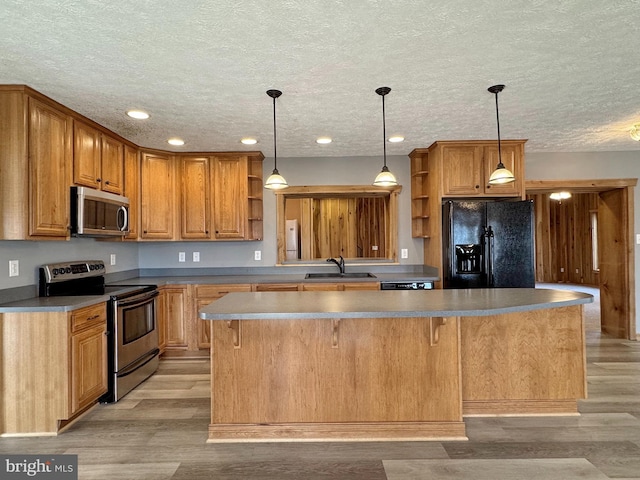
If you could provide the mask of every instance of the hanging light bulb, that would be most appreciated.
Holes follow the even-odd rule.
[[[505,85],[495,85],[488,88],[488,91],[495,94],[497,124],[498,142],[498,151],[499,161],[497,167],[491,175],[488,182],[490,185],[503,184],[509,183],[515,181],[515,178],[512,172],[506,168],[502,162],[501,155],[500,125],[499,122],[498,97],[498,93],[504,89]]]
[[[386,164],[386,129],[385,116],[384,97],[392,90],[388,87],[381,87],[375,90],[375,92],[382,97],[383,126],[383,152],[384,162],[382,170],[376,177],[372,185],[386,187],[398,185],[396,178],[389,170]]]
[[[282,95],[282,92],[278,90],[267,90],[267,95],[273,99],[273,109],[274,139],[274,168],[271,175],[266,180],[264,187],[268,189],[275,190],[283,189],[289,186],[285,179],[279,173],[277,167],[277,153],[276,130],[276,98]]]
[[[640,123],[638,123],[633,126],[630,130],[630,135],[633,140],[640,141]]]

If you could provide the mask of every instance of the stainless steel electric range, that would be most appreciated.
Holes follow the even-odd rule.
[[[109,295],[107,307],[108,370],[109,390],[101,399],[102,403],[116,402],[154,373],[158,369],[159,357],[157,319],[157,304],[158,291],[156,285],[132,285],[125,282],[116,284],[105,285],[105,266],[102,260],[86,260],[43,265],[39,270],[39,295],[45,296]]]

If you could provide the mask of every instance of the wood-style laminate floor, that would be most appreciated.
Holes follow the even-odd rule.
[[[581,416],[476,418],[466,418],[469,441],[450,442],[300,443],[206,444],[209,415],[209,363],[202,359],[168,359],[162,361],[158,373],[115,405],[98,405],[60,436],[54,437],[0,439],[0,453],[25,454],[67,453],[79,455],[79,479],[122,479],[309,480],[323,479],[358,480],[537,480],[548,479],[567,480],[640,479],[640,343],[606,338],[590,330],[587,334],[589,399],[580,403]]]

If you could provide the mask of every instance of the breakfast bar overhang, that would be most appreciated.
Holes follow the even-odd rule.
[[[577,414],[577,401],[586,397],[586,363],[582,304],[594,301],[589,294],[551,289],[471,289],[467,290],[395,291],[340,291],[230,293],[200,310],[200,318],[211,321],[211,419],[208,442],[359,440],[421,440],[466,439],[464,415],[524,415]]]

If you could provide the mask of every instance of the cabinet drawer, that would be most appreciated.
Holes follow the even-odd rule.
[[[77,310],[71,313],[71,331],[76,332],[80,330],[94,326],[106,321],[106,303],[101,303],[99,304]]]
[[[251,286],[247,284],[225,284],[223,285],[219,284],[217,285],[196,285],[196,298],[211,297],[215,297],[223,295],[228,293],[235,292],[251,292]]]

